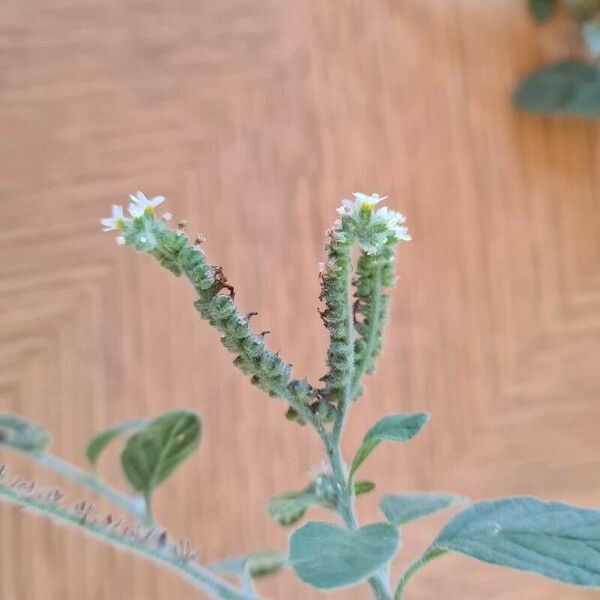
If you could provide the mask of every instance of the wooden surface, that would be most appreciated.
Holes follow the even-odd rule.
[[[185,405],[200,411],[206,428],[201,450],[158,494],[157,513],[175,535],[188,535],[209,559],[269,545],[284,547],[287,534],[265,518],[265,499],[285,488],[304,485],[307,469],[321,458],[315,435],[283,420],[284,405],[263,397],[234,369],[212,330],[196,317],[189,288],[147,258],[119,248],[99,229],[98,219],[135,189],[168,196],[170,211],[207,235],[209,260],[222,264],[236,287],[241,308],[261,311],[257,324],[300,374],[320,376],[326,339],[317,314],[317,267],[338,200],[356,190],[389,194],[391,206],[405,213],[415,242],[401,248],[391,324],[380,365],[350,420],[344,445],[348,454],[371,422],[385,413],[422,409],[433,412],[432,422],[420,437],[406,446],[382,445],[365,466],[364,475],[379,479],[379,491],[443,489],[479,498],[512,494],[530,494],[600,506],[600,285],[599,131],[597,123],[519,115],[511,109],[507,95],[518,77],[542,62],[578,51],[577,37],[564,19],[540,30],[528,21],[521,2],[503,0],[329,0],[322,2],[267,0],[52,0],[3,0],[0,13],[0,409],[25,413],[53,432],[55,452],[83,466],[82,449],[90,434],[116,421]],[[0,597],[4,600],[158,600],[195,597],[188,585],[144,563],[18,511],[0,505]],[[507,600],[592,599],[598,595],[452,556],[429,566],[410,588],[409,600],[448,598]],[[364,587],[320,597],[285,573],[260,585],[267,597],[280,599],[367,598]],[[395,572],[425,544],[442,517],[406,528]],[[2,451],[13,470],[51,484],[53,477]],[[360,500],[361,519],[378,519],[375,494]],[[114,453],[103,460],[102,473],[119,483]],[[90,497],[68,487],[72,498]]]

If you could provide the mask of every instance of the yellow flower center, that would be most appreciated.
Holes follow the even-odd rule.
[[[125,226],[125,222],[123,218],[117,218],[115,221],[115,227],[120,230],[123,230]]]
[[[361,203],[360,208],[360,214],[364,216],[370,215],[372,211],[372,204],[366,201]]]
[[[144,209],[144,214],[148,215],[152,215],[154,210],[154,208],[151,204],[147,204]]]

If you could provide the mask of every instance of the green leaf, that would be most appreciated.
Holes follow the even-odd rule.
[[[354,474],[357,469],[378,444],[383,440],[400,441],[407,441],[416,435],[429,419],[428,414],[423,412],[418,412],[414,413],[390,415],[383,418],[374,425],[367,433],[364,438],[361,446],[353,459],[350,471],[350,478]]]
[[[130,420],[115,425],[93,436],[88,443],[86,450],[86,455],[91,465],[95,467],[98,459],[100,455],[110,442],[124,432],[131,429],[137,429],[143,425],[143,421],[139,420]]]
[[[281,551],[269,549],[256,551],[247,555],[219,560],[208,564],[206,567],[215,572],[236,576],[242,580],[248,576],[259,577],[276,572],[286,564],[287,560],[286,555]]]
[[[272,519],[280,525],[285,526],[289,526],[295,523],[303,517],[307,509],[312,505],[319,502],[314,493],[314,487],[312,484],[303,490],[299,491],[288,491],[273,497],[268,502],[267,509]]]
[[[22,451],[34,453],[43,452],[49,445],[50,441],[50,437],[44,430],[20,416],[12,414],[0,414],[0,445],[5,445]]]
[[[302,581],[321,589],[329,589],[352,585],[368,578],[388,563],[393,556],[399,544],[399,534],[397,529],[388,523],[379,523],[365,526],[355,530],[349,530],[323,521],[311,521],[294,531],[290,537],[289,550],[289,563]]]
[[[366,480],[361,480],[353,482],[354,488],[354,493],[356,496],[368,493],[373,490],[374,490],[376,486],[374,482]]]
[[[411,493],[385,495],[380,499],[379,506],[388,521],[394,525],[399,526],[403,524],[437,512],[447,508],[453,504],[465,502],[466,498],[456,495],[443,493],[409,492]]]
[[[201,434],[201,422],[194,412],[186,410],[176,410],[167,412],[150,421],[135,433],[129,437],[121,454],[121,463],[125,476],[133,488],[148,498],[154,488],[166,479],[180,463],[186,459],[199,445]]]
[[[254,577],[259,577],[273,573],[281,569],[287,563],[287,557],[283,552],[276,550],[266,549],[264,550],[256,551],[248,556],[248,569],[250,574]]]
[[[586,64],[574,62],[561,62],[546,66],[523,79],[516,88],[513,95],[513,99],[516,106],[524,110],[537,112],[592,117],[600,116],[600,68],[591,64]]]
[[[552,15],[554,11],[556,4],[555,0],[528,0],[529,11],[535,20],[536,21],[541,23],[549,19]]]
[[[600,587],[600,511],[557,502],[544,501],[531,497],[513,497],[476,503],[456,514],[446,525],[431,545],[430,550],[453,550],[486,562],[525,571],[530,571],[562,582],[585,586]]]

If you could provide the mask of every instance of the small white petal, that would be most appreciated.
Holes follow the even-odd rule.
[[[121,246],[126,244],[125,237],[123,236],[117,236],[115,239],[116,243]]]
[[[162,216],[162,219],[166,221],[170,221],[172,218],[172,214],[168,212],[164,212]]]
[[[122,229],[125,221],[122,206],[112,205],[112,213],[111,217],[101,219],[100,221],[103,226],[103,231],[109,231]]]
[[[128,210],[132,217],[137,218],[141,217],[142,216],[144,212],[144,208],[139,205],[137,205],[133,203],[132,203],[128,205]]]

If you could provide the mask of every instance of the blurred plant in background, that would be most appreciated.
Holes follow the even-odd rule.
[[[517,86],[513,95],[515,105],[524,110],[545,113],[592,117],[600,116],[600,0],[528,0],[529,11],[537,23],[544,23],[554,16],[560,5],[577,22],[591,58],[587,61],[569,60],[549,64],[527,76]]]

